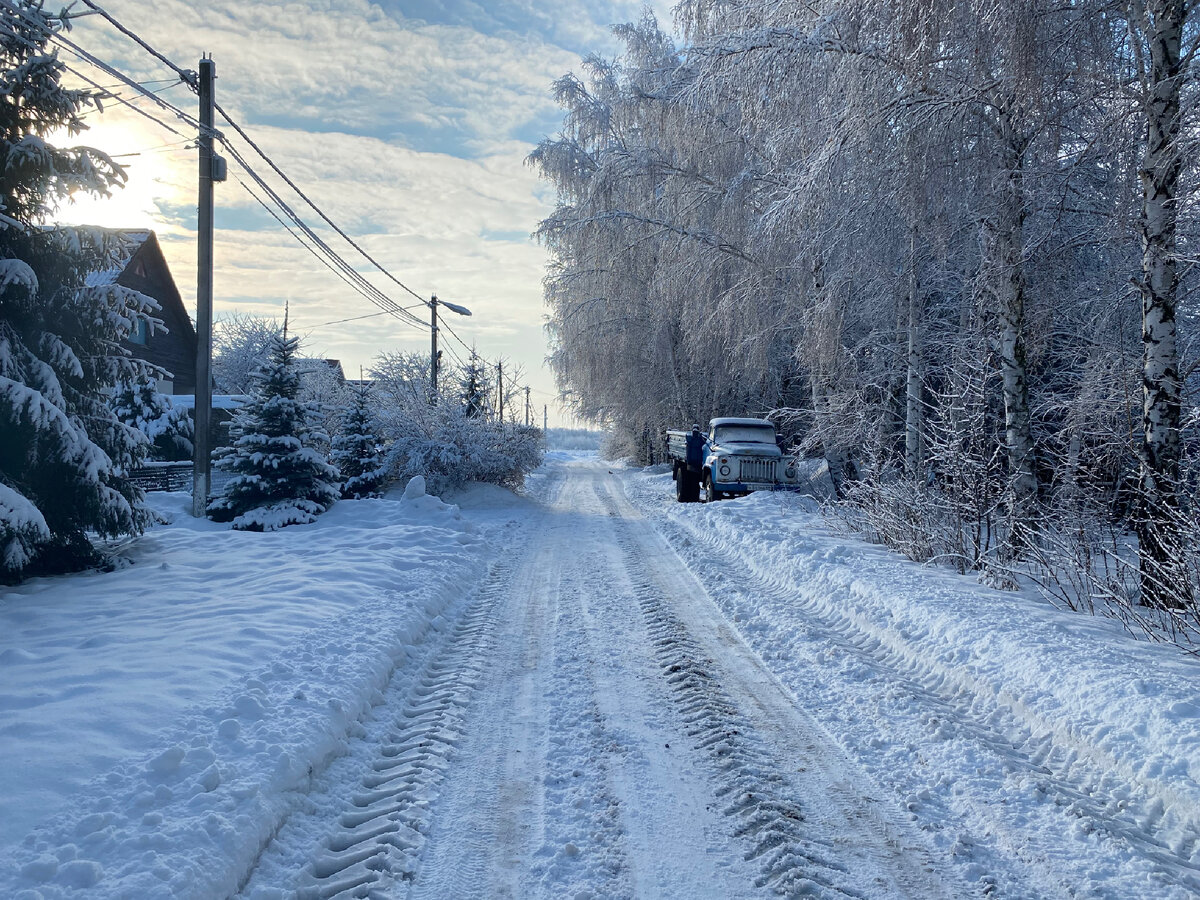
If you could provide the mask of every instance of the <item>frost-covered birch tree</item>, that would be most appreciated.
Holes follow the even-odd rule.
[[[1193,33],[1185,46],[1185,25],[1196,4],[1181,0],[1129,0],[1128,21],[1141,92],[1144,138],[1139,174],[1142,198],[1139,226],[1142,250],[1142,270],[1138,285],[1142,301],[1143,383],[1141,502],[1138,531],[1142,562],[1141,587],[1144,597],[1159,607],[1191,602],[1191,586],[1180,568],[1181,542],[1178,492],[1180,475],[1181,379],[1176,324],[1178,282],[1177,233],[1184,154],[1182,140],[1182,100],[1189,66],[1194,64],[1197,40]]]
[[[1178,247],[1196,239],[1192,194],[1198,170],[1184,149],[1195,136],[1196,93],[1189,76],[1197,33],[1187,3],[1037,0],[833,0],[815,7],[758,0],[686,0],[675,8],[684,43],[676,48],[649,18],[617,30],[627,50],[614,61],[592,57],[555,87],[565,112],[562,132],[542,143],[530,159],[558,192],[559,206],[538,231],[552,258],[546,281],[553,365],[578,414],[613,424],[629,438],[721,414],[772,413],[799,437],[804,452],[825,456],[847,502],[877,511],[927,503],[929,514],[894,518],[945,533],[896,539],[904,545],[958,547],[964,567],[1013,566],[1051,530],[1085,518],[1149,530],[1140,537],[1152,560],[1169,518],[1196,544],[1189,503],[1171,501],[1170,487],[1183,479],[1181,434],[1188,373],[1200,388],[1200,346],[1194,327],[1173,350],[1169,322],[1194,276]]]

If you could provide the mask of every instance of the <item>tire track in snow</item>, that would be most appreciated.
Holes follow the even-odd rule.
[[[834,656],[858,661],[868,672],[862,679],[888,685],[888,692],[903,692],[925,710],[921,717],[925,740],[960,740],[984,749],[994,761],[991,767],[1022,791],[1032,792],[1064,818],[1059,834],[1117,842],[1142,859],[1159,884],[1133,895],[1118,887],[1105,892],[1090,884],[1086,895],[1124,900],[1130,897],[1200,897],[1200,835],[1184,821],[1166,821],[1164,798],[1155,796],[1151,784],[1140,795],[1130,788],[1138,779],[1113,773],[1107,755],[1040,721],[986,687],[975,684],[966,672],[951,672],[939,664],[919,658],[883,635],[857,622],[852,609],[836,619],[811,608],[805,611],[809,642],[830,646]],[[1057,896],[1078,897],[1078,887],[1068,881],[1052,848],[1039,846],[1034,854],[1022,848],[1028,842],[1018,823],[1003,814],[1003,803],[973,810],[976,832],[984,821],[989,835],[957,842],[952,852],[966,860],[977,856],[986,869],[989,852],[1002,855],[1029,870],[1026,884],[1001,884],[1003,896],[1041,897],[1033,883],[1052,888]],[[710,576],[717,593],[795,602],[796,589],[727,549],[679,515],[657,521],[690,544],[686,552]],[[926,790],[904,799],[912,812],[937,799]],[[984,873],[980,879],[985,889],[998,886],[994,876]],[[816,671],[823,661],[810,654],[808,661]],[[1078,855],[1078,844],[1060,859]]]
[[[590,652],[580,626],[573,550],[588,522],[569,506],[548,513],[526,542],[535,546],[516,573],[497,612],[501,623],[480,698],[465,725],[470,732],[452,774],[411,894],[414,900],[482,898],[623,898],[632,896],[618,802],[610,789],[611,773],[605,723],[597,704]]]
[[[473,599],[447,637],[412,681],[399,685],[396,678],[384,693],[384,710],[394,710],[361,775],[317,849],[309,851],[311,859],[293,879],[292,895],[301,900],[372,896],[411,879],[429,826],[431,803],[439,791],[443,775],[461,739],[462,720],[480,671],[475,661],[492,627],[491,609],[512,567],[502,562],[494,567],[483,589]],[[276,894],[274,888],[261,887],[254,873],[242,894],[251,898]],[[278,879],[280,865],[272,861],[269,847],[258,865]]]
[[[519,551],[493,564],[485,580],[458,605],[459,616],[443,639],[418,655],[416,663],[394,671],[368,718],[360,722],[348,752],[319,777],[320,787],[311,791],[264,849],[238,895],[246,900],[278,900],[283,897],[312,898],[406,896],[425,848],[448,768],[464,740],[464,721],[487,659],[495,645],[499,606],[512,592],[512,582],[528,552],[526,536],[535,523],[507,524],[507,543]],[[551,499],[562,489],[562,474],[554,471],[541,489]]]
[[[613,758],[620,755],[597,702],[596,665],[586,631],[580,594],[587,586],[559,582],[552,627],[555,635],[555,649],[547,700],[547,719],[552,725],[547,734],[546,772],[543,778],[545,813],[544,842],[534,855],[532,874],[539,879],[547,897],[591,897],[615,900],[632,897],[620,804],[611,787]]]
[[[724,814],[736,821],[735,835],[745,843],[744,858],[760,866],[756,886],[786,897],[865,898],[927,898],[951,896],[929,867],[929,849],[871,808],[875,800],[839,780],[844,763],[819,746],[821,739],[796,712],[793,702],[744,645],[713,633],[702,647],[694,620],[691,627],[677,615],[683,600],[696,599],[704,590],[691,579],[669,571],[684,566],[665,545],[667,559],[653,566],[647,558],[655,531],[626,502],[622,505],[607,483],[595,482],[594,491],[618,527],[616,532],[662,673],[697,749],[707,755],[717,783],[714,792]],[[739,674],[716,659],[734,659],[755,670]],[[776,718],[774,732],[764,732],[764,716]]]

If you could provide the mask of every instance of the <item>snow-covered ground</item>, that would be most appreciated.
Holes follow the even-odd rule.
[[[1200,662],[1173,647],[1134,642],[1112,621],[1055,610],[1036,597],[982,588],[973,578],[915,564],[881,548],[828,532],[809,497],[763,493],[711,505],[663,505],[672,484],[669,474],[635,473],[625,479],[630,495],[701,577],[723,611],[794,695],[933,839],[980,888],[995,884],[999,896],[1198,897],[1200,884]]]
[[[156,495],[157,508],[171,520],[124,548],[133,565],[109,574],[43,580],[0,593],[0,897],[16,897],[452,897],[997,897],[1183,898],[1200,896],[1200,665],[1172,648],[1136,643],[1107,622],[1052,610],[1034,597],[1001,593],[829,532],[804,496],[761,494],[714,504],[675,504],[668,475],[615,467],[583,454],[556,453],[530,480],[527,498],[478,487],[446,503],[427,496],[339,503],[317,523],[262,536],[190,519],[185,495]]]
[[[133,565],[112,573],[37,580],[0,593],[0,894],[9,898],[23,886],[51,896],[87,888],[89,896],[225,896],[231,891],[313,775],[340,754],[390,676],[457,617],[462,599],[482,578],[528,506],[504,490],[480,486],[448,505],[431,496],[338,502],[317,524],[258,535],[191,518],[188,494],[150,494],[151,502],[169,525],[154,528],[122,550]]]

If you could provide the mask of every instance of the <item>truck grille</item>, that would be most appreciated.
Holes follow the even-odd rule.
[[[775,461],[771,459],[754,458],[756,459],[741,459],[739,481],[744,483],[759,482],[775,482]]]

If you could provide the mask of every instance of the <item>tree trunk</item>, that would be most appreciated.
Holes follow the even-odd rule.
[[[1007,454],[1010,481],[1009,500],[1010,549],[1018,554],[1035,524],[1035,504],[1037,496],[1036,459],[1028,394],[1024,326],[1025,282],[1023,259],[1023,230],[1025,214],[1023,191],[1023,146],[1013,135],[1006,143],[1003,172],[994,216],[984,223],[984,260],[992,275],[992,285],[1001,327],[999,359],[1003,384]]]
[[[1192,600],[1185,567],[1180,564],[1180,534],[1177,491],[1180,453],[1181,391],[1176,333],[1177,264],[1176,260],[1177,192],[1182,163],[1178,148],[1181,84],[1181,44],[1185,12],[1184,0],[1150,0],[1139,12],[1149,53],[1146,89],[1146,139],[1140,172],[1143,200],[1140,226],[1143,255],[1141,290],[1143,321],[1143,441],[1140,480],[1141,511],[1138,517],[1142,602],[1159,607],[1184,605]]]
[[[908,478],[914,480],[919,479],[923,468],[922,449],[923,417],[921,355],[921,309],[916,264],[916,230],[914,226],[910,236],[910,270],[907,303],[907,357],[905,436],[905,472]]]

